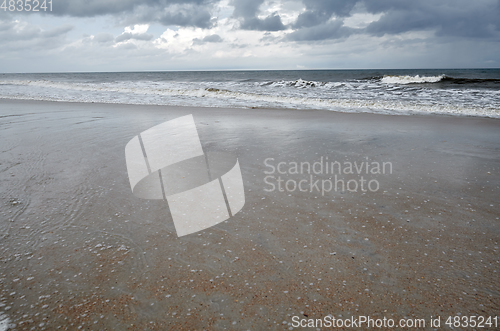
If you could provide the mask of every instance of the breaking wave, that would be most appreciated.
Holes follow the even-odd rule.
[[[321,109],[345,112],[365,112],[395,114],[446,114],[500,118],[500,93],[499,89],[489,90],[447,88],[428,88],[424,85],[418,86],[406,85],[413,83],[431,83],[449,79],[445,76],[415,76],[387,76],[367,79],[326,82],[302,79],[258,82],[215,82],[211,81],[195,82],[132,80],[100,82],[29,79],[0,80],[0,98],[76,102],[84,102],[181,106],[251,108],[272,108]]]
[[[385,75],[381,80],[382,83],[389,84],[405,84],[428,83],[434,83],[439,82],[446,78],[446,76],[445,75],[433,76],[418,76],[420,75],[412,76],[407,75],[403,76],[397,76]]]

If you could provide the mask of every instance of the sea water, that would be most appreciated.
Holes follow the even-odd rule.
[[[319,109],[346,112],[364,112],[405,115],[418,114],[444,114],[500,118],[500,69],[453,69],[409,70],[330,70],[220,71],[81,73],[0,74],[0,98],[78,102],[139,104],[209,107]]]

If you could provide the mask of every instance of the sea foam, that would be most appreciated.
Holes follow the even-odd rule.
[[[0,314],[0,331],[5,331],[9,329],[10,324],[10,320],[5,314],[1,313]]]
[[[418,75],[414,76],[407,76],[409,75],[401,76],[397,76],[385,75],[381,80],[382,83],[389,84],[404,84],[427,83],[433,83],[438,82],[445,78],[445,75],[433,76],[422,76],[422,77]]]

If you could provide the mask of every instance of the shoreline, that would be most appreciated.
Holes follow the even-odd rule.
[[[37,103],[71,104],[92,105],[105,105],[147,107],[160,107],[176,109],[184,109],[195,108],[211,110],[215,110],[219,109],[224,110],[245,110],[249,111],[254,110],[289,111],[318,112],[323,112],[336,114],[359,115],[395,116],[412,117],[417,117],[457,118],[462,118],[491,120],[500,121],[500,117],[479,116],[475,115],[461,114],[429,113],[405,113],[393,114],[379,113],[367,111],[355,112],[321,109],[276,108],[262,107],[219,107],[180,106],[171,105],[149,104],[110,103],[98,102],[64,101],[42,100],[6,98],[0,97],[0,103],[18,102]]]

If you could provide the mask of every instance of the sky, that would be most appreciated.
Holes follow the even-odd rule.
[[[331,69],[438,68],[500,68],[500,0],[283,0],[279,1],[257,0],[52,0],[52,10],[34,12],[25,9],[36,0],[16,1],[16,7],[10,7],[0,8],[0,72],[71,72],[184,70]]]

